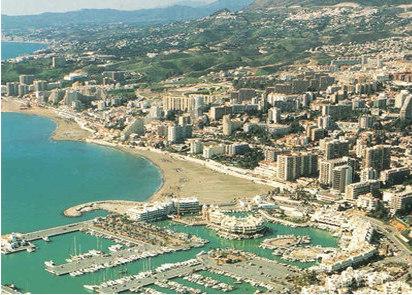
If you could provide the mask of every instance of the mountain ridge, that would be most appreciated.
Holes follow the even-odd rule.
[[[98,25],[114,23],[130,23],[146,25],[147,24],[161,24],[170,22],[194,19],[204,17],[222,9],[228,9],[232,11],[240,10],[250,4],[253,0],[218,0],[208,4],[196,6],[187,6],[179,4],[167,7],[136,10],[126,11],[128,10],[106,9],[84,9],[66,12],[49,12],[33,15],[20,15],[16,16],[2,15],[2,27],[4,31],[34,28],[34,29],[43,27],[85,24],[94,24]]]

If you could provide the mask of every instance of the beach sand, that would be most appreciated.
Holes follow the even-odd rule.
[[[226,204],[237,198],[241,198],[248,197],[267,192],[273,188],[269,186],[261,185],[245,179],[220,173],[198,164],[174,158],[172,156],[145,150],[140,150],[127,147],[121,147],[117,149],[141,157],[145,157],[161,170],[163,177],[163,185],[149,200],[160,200],[170,196],[179,197],[185,197],[196,196],[202,203],[211,204]],[[51,138],[57,140],[74,140],[81,141],[86,139],[91,134],[80,128],[76,122],[61,118],[51,109],[36,107],[22,110],[19,103],[14,100],[2,99],[2,104],[1,108],[2,112],[16,112],[44,116],[52,119],[57,123],[57,127]],[[102,209],[110,211],[122,211],[130,207],[130,203],[125,204],[121,202],[114,201],[110,202],[104,201],[99,207],[99,202],[95,202],[95,209]],[[113,210],[109,209],[113,206]]]
[[[47,117],[53,120],[57,125],[55,130],[52,136],[52,139],[57,140],[64,140],[81,141],[86,139],[90,134],[87,130],[81,129],[75,121],[66,119],[58,116],[52,109],[39,107],[35,106],[25,109],[19,109],[23,105],[17,101],[12,99],[2,98],[1,101],[1,112],[15,112],[34,115],[42,116]]]
[[[138,150],[131,148],[121,148],[127,152],[138,155],[143,156],[159,167],[163,171],[164,179],[164,183],[161,188],[152,198],[157,200],[170,196],[183,197],[194,196],[198,197],[201,202],[208,204],[218,204],[227,203],[233,201],[234,199],[248,197],[267,192],[274,189],[272,187],[258,184],[245,179],[221,173],[210,169],[199,164],[177,159],[172,156],[149,151]]]

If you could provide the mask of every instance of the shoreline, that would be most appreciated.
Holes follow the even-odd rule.
[[[14,112],[42,116],[46,117],[52,120],[56,123],[56,128],[51,137],[54,140],[69,140],[95,144],[113,148],[121,152],[124,152],[136,157],[142,157],[158,168],[161,174],[162,182],[158,188],[147,200],[147,202],[159,201],[168,197],[185,197],[196,196],[200,202],[207,204],[227,204],[239,198],[249,197],[268,192],[272,187],[234,176],[218,172],[196,163],[179,159],[168,154],[129,147],[105,144],[93,141],[90,138],[91,133],[83,129],[74,121],[62,118],[53,109],[47,108],[43,108],[35,106],[28,109],[20,109],[21,104],[14,99],[3,98],[1,101],[1,112]],[[120,204],[127,202],[126,200],[100,200],[102,201],[86,202],[66,209],[66,216],[78,216],[77,209],[92,204],[93,209],[84,211],[84,212],[101,209],[114,212],[121,212],[129,208],[132,203],[128,203],[124,206]],[[137,205],[143,203],[140,201],[130,201]]]
[[[35,106],[31,107],[27,109],[19,109],[23,104],[14,99],[2,98],[1,103],[1,112],[10,112],[41,116],[51,119],[56,125],[56,127],[52,134],[50,138],[54,140],[85,141],[91,133],[83,129],[75,122],[71,120],[65,119],[57,115],[52,109]]]
[[[33,44],[37,44],[50,45],[50,43],[45,41],[40,41],[24,40],[9,40],[6,38],[7,39],[2,38],[1,41],[1,42],[18,43]]]

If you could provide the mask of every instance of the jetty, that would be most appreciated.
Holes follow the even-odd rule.
[[[74,223],[37,231],[26,233],[14,233],[1,236],[1,254],[10,254],[22,251],[26,251],[31,252],[35,251],[36,247],[31,242],[42,239],[48,242],[50,237],[81,231],[88,229],[92,225],[92,221],[84,221],[82,222]]]
[[[91,226],[92,222],[93,221],[84,221],[82,222],[74,223],[66,225],[59,226],[51,228],[23,234],[21,235],[22,239],[26,240],[27,241],[33,241],[42,239],[46,239],[46,238],[65,234],[84,230]]]
[[[204,265],[199,261],[195,261],[190,263],[179,263],[175,264],[176,266],[169,269],[164,270],[159,268],[155,271],[145,274],[126,277],[117,280],[109,281],[97,286],[84,286],[87,288],[93,290],[98,293],[111,294],[124,292],[132,290],[136,290],[156,283],[169,280],[178,277],[183,277],[192,273],[205,269]]]
[[[59,265],[48,265],[44,268],[49,272],[59,276],[67,274],[74,276],[97,271],[97,270],[116,266],[143,258],[155,256],[168,252],[167,249],[154,249],[157,247],[147,244],[143,244],[132,248],[129,248],[109,254],[101,253],[85,257],[84,258],[72,261]]]
[[[16,287],[7,285],[1,285],[1,294],[20,294],[22,293],[18,291]]]

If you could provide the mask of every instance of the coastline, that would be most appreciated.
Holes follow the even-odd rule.
[[[168,197],[183,197],[196,196],[202,203],[211,204],[227,204],[238,198],[250,197],[259,194],[268,192],[273,187],[255,183],[252,181],[218,172],[196,163],[182,160],[167,154],[152,151],[120,146],[112,146],[117,150],[128,153],[136,157],[143,157],[158,168],[162,176],[162,183],[155,193],[147,199],[150,201],[156,201],[164,199]],[[52,119],[56,124],[56,129],[51,137],[54,140],[67,140],[87,142],[95,144],[100,144],[89,140],[91,133],[81,128],[76,122],[62,118],[52,109],[37,107],[35,106],[28,109],[20,109],[20,103],[13,99],[3,98],[1,102],[1,112],[17,112],[27,114],[43,116]],[[108,211],[121,213],[128,209],[132,204],[141,204],[141,202],[127,202],[123,200],[113,200],[109,201],[99,201],[80,204],[65,210],[65,216],[78,216],[84,212],[102,209]]]
[[[16,40],[12,39],[8,40],[7,38],[3,38],[2,37],[1,42],[18,43],[36,44],[50,45],[50,43],[45,41],[41,41],[25,40]]]
[[[63,118],[59,116],[51,109],[47,108],[43,108],[35,106],[27,109],[19,109],[23,105],[14,99],[2,98],[1,101],[1,112],[10,112],[21,113],[31,115],[36,115],[46,117],[52,120],[56,123],[56,128],[50,139],[58,140],[85,141],[91,133],[81,128],[76,122]]]

